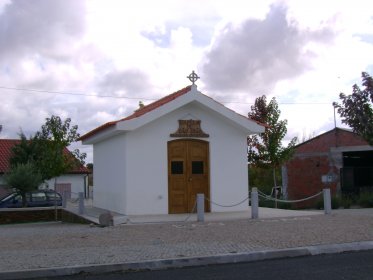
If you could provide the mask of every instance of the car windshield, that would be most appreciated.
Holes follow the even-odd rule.
[[[14,193],[12,193],[8,195],[1,199],[0,201],[5,201],[15,196],[17,194]]]

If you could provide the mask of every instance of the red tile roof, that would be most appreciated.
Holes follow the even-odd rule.
[[[19,143],[20,141],[21,140],[5,139],[0,139],[0,173],[2,173],[9,172],[10,168],[9,161],[12,152],[11,149],[14,145]]]
[[[10,171],[10,166],[9,161],[12,155],[12,147],[15,145],[20,143],[20,140],[16,139],[0,139],[0,174],[2,174]],[[85,166],[81,165],[68,172],[70,174],[86,174],[91,173]],[[67,153],[72,155],[70,151],[66,148],[65,147],[64,153]]]
[[[99,132],[104,130],[115,125],[117,123],[121,121],[124,121],[133,119],[141,116],[160,107],[165,104],[166,104],[175,99],[187,93],[191,90],[191,86],[188,86],[178,91],[164,97],[137,110],[131,115],[116,121],[109,122],[102,125],[96,128],[82,136],[77,140],[84,140],[94,135]]]
[[[123,121],[130,120],[141,116],[162,106],[187,93],[191,91],[191,85],[164,97],[139,109],[135,111],[132,115],[126,117],[119,120],[106,123],[92,130],[79,138],[78,140],[84,140],[108,128],[113,126],[117,123]],[[267,127],[267,125],[261,123],[251,119],[249,119],[255,122],[259,125]],[[209,98],[223,106],[225,106],[210,97]],[[228,108],[226,109],[228,109],[234,112],[234,111]],[[242,116],[246,118],[248,117]]]

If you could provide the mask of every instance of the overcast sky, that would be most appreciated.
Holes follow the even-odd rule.
[[[140,100],[145,104],[178,90],[190,84],[186,77],[194,69],[201,78],[197,83],[199,90],[241,114],[247,115],[255,98],[265,94],[269,98],[276,97],[282,111],[281,118],[288,120],[288,139],[295,136],[302,137],[327,131],[334,127],[332,101],[338,101],[339,92],[351,93],[352,84],[360,82],[361,71],[367,71],[373,75],[373,2],[356,0],[289,1],[205,0],[157,0],[116,1],[100,0],[0,0],[0,122],[3,126],[0,138],[17,138],[21,128],[28,136],[37,131],[51,114],[70,119],[79,126],[79,132],[83,134],[106,122],[116,120],[132,113],[137,107]],[[89,154],[88,161],[92,161],[91,147],[77,145],[81,150]],[[337,114],[337,126],[341,122]]]

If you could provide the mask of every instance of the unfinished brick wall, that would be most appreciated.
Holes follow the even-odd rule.
[[[321,177],[331,171],[339,176],[340,170],[331,163],[330,162],[330,152],[331,148],[336,147],[356,146],[367,145],[367,142],[357,135],[351,132],[337,128],[320,135],[301,144],[296,147],[296,151],[292,159],[286,164],[287,170],[288,187],[287,189],[289,199],[294,200],[310,196],[319,192],[326,187],[331,189],[332,195],[335,195],[337,191],[338,182],[329,184],[322,184]],[[299,207],[313,206],[318,199],[305,203],[295,205]]]

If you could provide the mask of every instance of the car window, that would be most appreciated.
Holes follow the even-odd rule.
[[[31,193],[26,193],[26,201],[29,202],[31,201]]]
[[[2,198],[1,201],[5,201],[12,198],[14,199],[15,195],[13,192],[12,194],[10,194]]]
[[[46,192],[46,194],[49,200],[52,201],[57,200],[61,200],[61,196],[57,193],[51,192]]]
[[[45,201],[47,200],[46,196],[44,192],[33,192],[35,193],[31,193],[31,197],[33,202]]]

